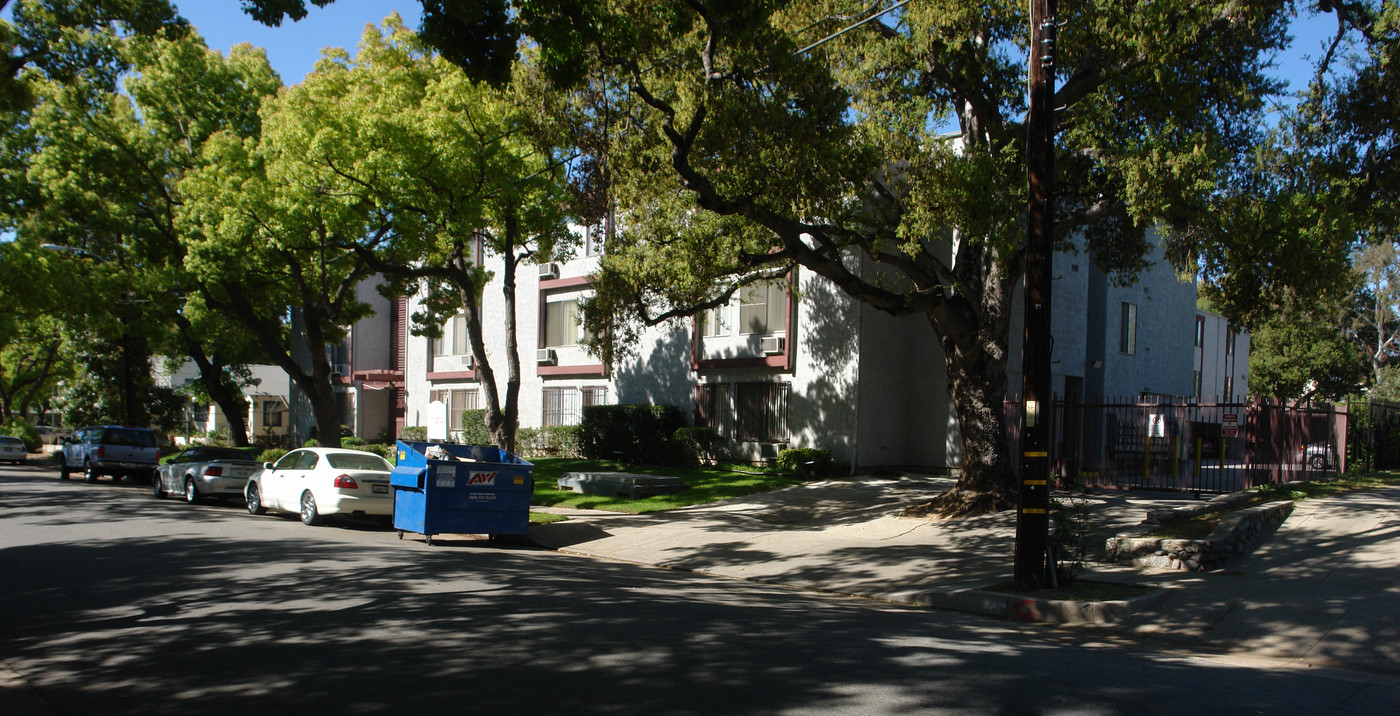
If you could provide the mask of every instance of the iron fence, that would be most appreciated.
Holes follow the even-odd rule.
[[[1091,402],[1055,400],[1052,412],[1051,468],[1062,482],[1089,486],[1219,493],[1236,491],[1261,484],[1311,479],[1347,469],[1348,406],[1313,403],[1288,403],[1257,400],[1243,403],[1176,403],[1147,398]],[[1008,441],[1013,456],[1019,454],[1020,401],[1007,401]]]

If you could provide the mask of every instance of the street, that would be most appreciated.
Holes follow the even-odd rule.
[[[0,603],[0,714],[331,712],[496,713],[1006,713],[1301,712],[1390,713],[1400,704],[1400,681],[1394,674],[1315,669],[1276,661],[1192,655],[1164,641],[1129,638],[1110,628],[1061,628],[1020,624],[570,556],[519,546],[443,535],[432,546],[367,523],[307,528],[290,515],[249,516],[239,505],[191,505],[151,497],[148,485],[59,482],[56,470],[36,467],[0,468]]]

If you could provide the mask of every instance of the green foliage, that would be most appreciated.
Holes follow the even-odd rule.
[[[833,472],[834,464],[832,456],[829,451],[815,448],[789,448],[779,452],[777,459],[777,467],[784,472],[820,476],[828,475]]]
[[[351,436],[342,437],[341,443],[343,447],[355,449],[365,446],[366,442],[364,439],[357,436],[349,435]]]
[[[703,426],[679,428],[673,437],[678,446],[687,456],[687,464],[693,464],[698,463],[715,464],[725,456],[728,441],[720,436],[714,428]]]
[[[1357,391],[1367,371],[1366,362],[1353,339],[1344,328],[1347,310],[1346,305],[1320,297],[1302,298],[1287,292],[1274,315],[1250,334],[1249,389],[1251,394],[1275,398],[1336,400]]]
[[[1084,568],[1084,564],[1096,553],[1099,536],[1091,523],[1092,505],[1084,498],[1082,490],[1071,490],[1062,497],[1052,498],[1050,502],[1051,534],[1057,569],[1057,579],[1061,585],[1071,584]]]
[[[543,456],[565,458],[579,457],[578,440],[579,426],[547,426],[540,429],[539,434],[539,446],[538,455]]]
[[[673,438],[677,430],[684,425],[683,413],[678,407],[666,405],[601,405],[584,407],[582,421],[576,434],[579,451],[584,457],[594,459],[617,459],[626,463],[669,465],[684,461],[686,451],[677,448]]]
[[[305,447],[319,447],[319,442],[316,438],[312,438],[305,441],[302,446]]]
[[[473,445],[493,445],[490,434],[485,424],[485,409],[480,409],[463,410],[460,435],[457,440],[460,444]]]
[[[260,452],[257,458],[258,462],[275,462],[285,455],[289,451],[281,448],[269,448]]]
[[[39,452],[42,442],[40,436],[35,428],[24,419],[18,416],[14,416],[0,424],[0,434],[8,435],[21,438],[25,445],[28,452]]]
[[[427,442],[427,426],[406,426],[401,430],[399,439],[406,442]]]
[[[387,460],[392,464],[396,463],[397,459],[396,446],[377,443],[365,443],[362,441],[357,445],[345,445],[345,447],[379,455]]]

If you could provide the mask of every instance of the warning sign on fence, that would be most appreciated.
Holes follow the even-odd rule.
[[[1238,427],[1229,426],[1227,427],[1222,427],[1221,436],[1225,438],[1234,438],[1238,437]]]

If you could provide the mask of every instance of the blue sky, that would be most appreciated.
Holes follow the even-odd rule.
[[[246,42],[266,49],[270,63],[287,85],[297,84],[312,70],[324,47],[343,47],[353,54],[366,23],[380,24],[385,17],[396,11],[404,18],[406,27],[417,29],[420,23],[421,5],[417,0],[339,0],[324,8],[308,4],[308,16],[297,23],[286,21],[279,27],[268,27],[256,22],[244,13],[236,0],[185,0],[176,3],[178,11],[194,25],[210,47],[227,53],[234,44]]]

